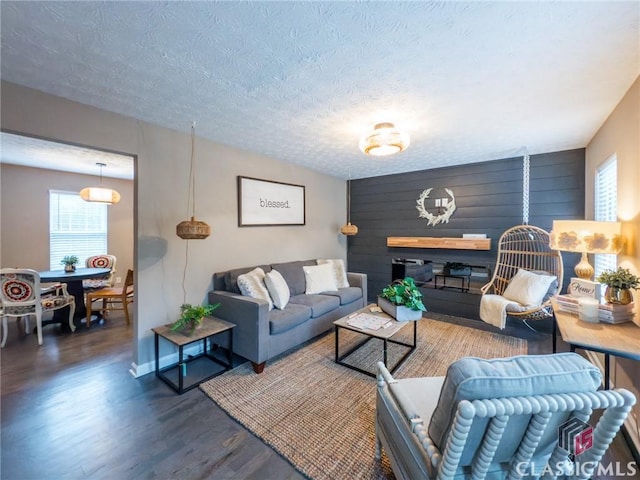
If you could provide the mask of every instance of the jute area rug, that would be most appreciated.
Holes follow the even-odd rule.
[[[374,459],[376,379],[334,363],[335,334],[332,332],[268,363],[262,375],[254,374],[249,361],[201,385],[201,389],[227,413],[286,458],[299,471],[310,478],[319,480],[394,479],[388,460],[384,455],[381,462]],[[464,356],[491,358],[527,353],[527,341],[430,319],[418,321],[418,347],[393,376],[397,378],[444,375],[449,364]],[[382,342],[375,339],[344,361],[375,371],[375,363],[382,360]],[[341,353],[362,339],[364,335],[341,330],[340,335]],[[404,347],[390,345],[389,364],[394,365],[395,360],[405,352]],[[413,329],[409,322],[394,338],[410,342]]]

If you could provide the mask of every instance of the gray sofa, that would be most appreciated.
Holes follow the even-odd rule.
[[[237,282],[238,276],[253,270],[256,266],[215,273],[213,277],[213,290],[209,292],[208,299],[211,304],[220,302],[221,306],[215,311],[214,315],[237,325],[234,329],[233,349],[235,353],[251,361],[255,372],[259,374],[263,371],[266,361],[314,337],[331,329],[334,321],[363,307],[367,300],[367,279],[366,274],[347,272],[349,287],[327,292],[309,295],[305,294],[306,284],[303,266],[317,265],[315,260],[307,260],[268,265],[259,265],[266,273],[274,269],[281,273],[289,288],[291,296],[289,302],[283,310],[274,309],[270,311],[267,301],[241,295]]]

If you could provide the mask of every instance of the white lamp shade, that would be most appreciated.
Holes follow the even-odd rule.
[[[121,197],[119,193],[113,189],[100,187],[86,187],[80,191],[80,197],[84,200],[88,202],[93,202],[110,204],[114,204],[119,202]]]
[[[623,244],[623,238],[621,234],[621,224],[618,222],[608,222],[577,220],[557,220],[553,222],[553,228],[550,234],[550,247],[556,250],[585,253],[616,254],[622,250]]]
[[[359,148],[366,154],[377,156],[381,156],[388,155],[400,152],[404,150],[408,147],[410,142],[409,135],[396,129],[392,123],[380,123],[375,125],[373,131],[361,138]]]

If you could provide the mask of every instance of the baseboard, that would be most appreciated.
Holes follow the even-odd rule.
[[[134,379],[155,372],[155,359],[153,360],[139,365],[134,362],[132,362],[129,372]],[[186,359],[189,356],[195,356],[203,353],[203,348],[201,342],[198,342],[191,345],[185,346],[183,353]],[[160,358],[160,368],[177,363],[179,355],[177,351],[170,354],[165,355]]]
[[[627,443],[636,462],[640,463],[640,437],[637,435],[640,430],[639,419],[634,418],[633,411],[627,417],[623,425],[622,430],[623,435]],[[585,353],[589,360],[603,372],[604,372],[604,367],[599,356],[596,352],[585,350]],[[612,379],[610,379],[610,388],[615,388],[615,386]]]

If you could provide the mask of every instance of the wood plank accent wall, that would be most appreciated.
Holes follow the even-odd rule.
[[[455,261],[488,266],[493,270],[497,253],[498,239],[506,229],[522,223],[522,156],[493,161],[353,180],[351,184],[351,222],[359,227],[358,235],[348,238],[348,265],[350,271],[361,272],[368,274],[369,301],[375,301],[377,295],[391,280],[391,258],[417,258],[438,262]],[[585,149],[531,155],[530,160],[530,203],[529,224],[551,231],[553,219],[584,219],[585,171]],[[485,233],[491,240],[491,249],[486,251],[476,250],[425,249],[387,247],[387,237],[462,237],[462,233]],[[428,188],[433,188],[430,198],[447,197],[444,188],[451,188],[458,207],[448,223],[429,227],[426,220],[418,217],[416,202],[422,191]],[[436,306],[440,291],[425,289],[425,302],[431,310],[444,312],[451,299],[441,302],[442,308]],[[579,254],[563,253],[566,281],[573,275],[573,267],[579,260]],[[401,153],[398,157],[372,158],[367,161],[401,161]],[[477,307],[470,307],[465,317],[477,318]],[[457,316],[465,312],[456,311]]]

